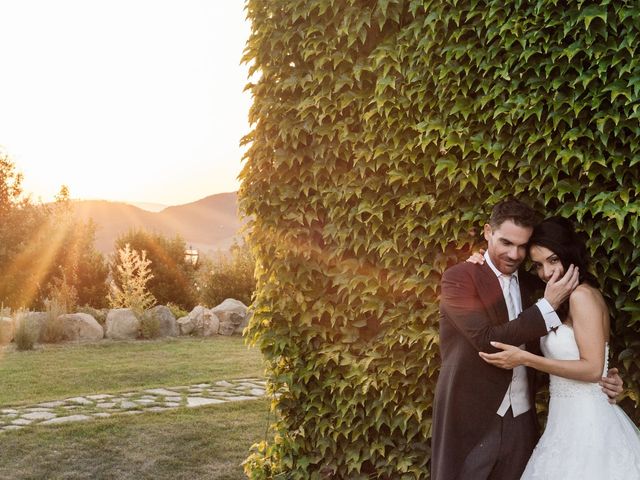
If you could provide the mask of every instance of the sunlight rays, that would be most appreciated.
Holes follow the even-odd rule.
[[[53,226],[48,222],[44,222],[36,233],[24,247],[9,266],[5,274],[10,277],[21,278],[25,280],[19,300],[20,305],[29,305],[35,300],[43,281],[49,272],[62,246],[65,239],[68,235],[71,224],[66,222]]]

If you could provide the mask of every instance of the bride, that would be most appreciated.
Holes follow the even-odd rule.
[[[609,348],[609,317],[607,307],[594,276],[588,273],[586,248],[567,219],[554,217],[545,220],[535,228],[529,244],[529,253],[535,270],[540,279],[546,282],[563,274],[571,264],[579,266],[580,284],[558,312],[564,324],[540,340],[543,357],[510,345],[492,341],[492,345],[501,351],[493,354],[479,353],[483,359],[494,366],[509,369],[522,365],[550,374],[550,395],[549,412],[545,431],[534,451],[521,478],[529,480],[555,479],[570,480],[614,480],[640,479],[640,432],[619,406],[610,403],[598,384],[607,367]],[[471,262],[482,263],[475,254]]]

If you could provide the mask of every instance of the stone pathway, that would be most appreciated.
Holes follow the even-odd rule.
[[[114,415],[132,415],[147,412],[161,412],[179,408],[189,408],[235,401],[252,400],[264,396],[266,381],[256,378],[243,378],[234,380],[175,387],[150,389],[119,394],[99,394],[74,397],[56,401],[44,402],[33,405],[10,407],[0,407],[0,432],[15,430],[39,424],[56,424],[90,420],[94,418],[105,418]]]

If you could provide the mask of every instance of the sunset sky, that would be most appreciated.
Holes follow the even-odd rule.
[[[63,183],[69,186],[72,198],[123,200],[173,205],[194,201],[211,194],[237,190],[241,162],[240,138],[250,130],[246,119],[251,97],[244,91],[247,68],[238,64],[251,26],[245,19],[243,0],[0,0],[0,147],[24,175],[23,187],[35,199],[50,200]]]

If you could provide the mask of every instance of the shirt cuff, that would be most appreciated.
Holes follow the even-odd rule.
[[[556,312],[546,299],[542,298],[536,304],[542,315],[546,325],[548,332],[560,326],[562,322]]]

